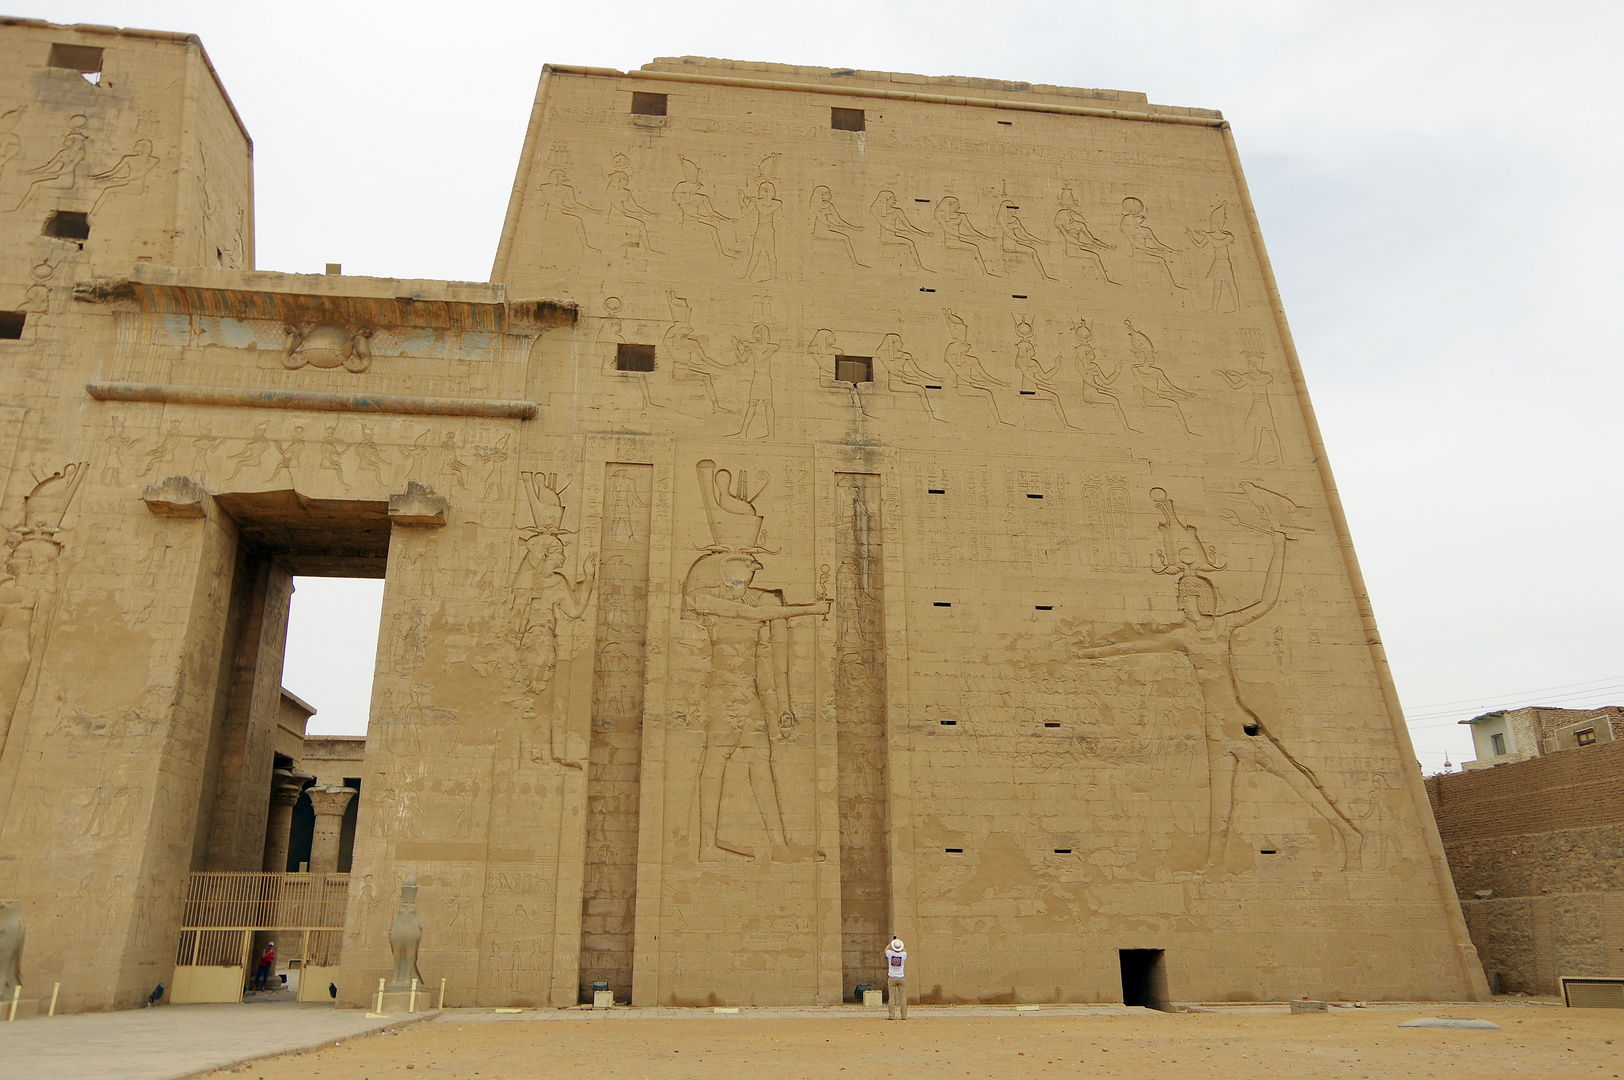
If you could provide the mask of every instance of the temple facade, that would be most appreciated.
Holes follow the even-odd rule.
[[[401,973],[389,943],[409,878],[422,931],[416,969],[452,1005],[568,1005],[605,983],[617,1001],[661,1005],[836,1004],[882,979],[884,942],[907,941],[910,989],[920,1003],[1484,997],[1486,992],[1413,755],[1228,126],[1219,114],[1111,91],[676,57],[633,71],[544,67],[489,284],[281,273],[254,268],[252,144],[196,37],[1,20],[0,36],[0,520],[8,529],[0,588],[0,892],[27,924],[23,985],[60,981],[63,1009],[129,1007],[189,970],[242,961],[251,931],[293,925],[278,913],[236,929],[202,911],[197,882],[275,877],[254,887],[339,889],[342,932],[304,955],[352,1006]],[[351,871],[300,884],[285,868],[290,767],[275,738],[293,576],[383,577],[384,611],[360,784],[320,786],[329,817],[357,804]]]

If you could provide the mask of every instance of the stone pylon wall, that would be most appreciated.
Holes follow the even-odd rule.
[[[193,41],[166,38],[150,89],[111,76],[156,39],[105,34],[108,87],[47,63],[53,40],[91,32],[30,25],[0,35],[28,70],[9,85],[30,125],[0,182],[0,203],[85,199],[91,232],[38,292],[20,261],[6,305],[46,304],[0,352],[10,401],[5,518],[12,563],[0,591],[15,702],[0,757],[0,890],[30,911],[29,953],[85,1007],[134,1004],[169,969],[187,868],[256,859],[270,764],[248,721],[267,672],[240,670],[243,640],[278,655],[274,603],[253,608],[256,574],[381,573],[386,582],[340,985],[342,1001],[360,1005],[392,967],[387,938],[403,880],[416,877],[423,976],[453,1004],[569,1004],[595,980],[642,1004],[833,1003],[876,975],[874,949],[893,933],[908,941],[911,985],[927,1001],[1119,1000],[1118,949],[1163,949],[1174,998],[1458,997],[1483,991],[1404,733],[1227,130],[1215,113],[1151,106],[1139,95],[679,60],[633,75],[553,68],[544,75],[491,285],[253,272],[249,221],[231,238],[217,224],[248,203],[247,146]],[[66,138],[71,159],[118,126],[125,108],[152,132],[151,199],[71,166],[51,194],[33,184]],[[40,221],[0,215],[31,246]]]

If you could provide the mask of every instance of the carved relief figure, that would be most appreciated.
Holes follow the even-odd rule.
[[[632,229],[637,234],[641,246],[652,253],[660,253],[654,246],[647,219],[659,215],[640,206],[630,191],[630,162],[626,155],[615,153],[612,160],[613,166],[608,178],[606,188],[606,221],[611,225],[618,224]]]
[[[531,510],[533,525],[520,531],[522,552],[511,586],[515,645],[518,652],[518,680],[523,691],[543,700],[553,734],[552,759],[569,767],[581,767],[579,758],[566,742],[560,713],[565,703],[553,700],[552,688],[559,664],[571,662],[587,646],[589,636],[581,625],[594,589],[594,565],[590,558],[575,581],[564,572],[568,559],[563,537],[570,534],[563,528],[564,509],[557,474],[521,473],[521,481]]]
[[[766,325],[757,324],[750,339],[735,339],[734,345],[739,364],[748,364],[752,373],[749,391],[749,401],[739,428],[732,436],[745,436],[754,421],[759,419],[762,430],[757,439],[769,439],[773,437],[775,424],[772,378],[772,366],[779,346],[770,340],[770,331]]]
[[[423,989],[423,979],[418,966],[418,953],[424,930],[417,912],[417,878],[409,875],[402,884],[400,908],[389,930],[388,938],[393,958],[392,978],[385,988],[389,991],[410,991],[415,983],[419,989]]]
[[[1111,373],[1106,374],[1098,361],[1096,350],[1092,344],[1092,331],[1085,319],[1073,327],[1075,362],[1083,385],[1082,396],[1085,405],[1108,405],[1115,410],[1126,432],[1138,433],[1129,422],[1115,386],[1116,381],[1121,372],[1121,361],[1116,364]]]
[[[892,190],[881,190],[871,205],[870,212],[879,225],[882,234],[880,243],[902,247],[915,268],[928,272],[935,272],[923,266],[914,237],[934,235],[916,227],[909,221]]]
[[[984,394],[996,422],[1006,424],[999,411],[993,388],[1007,388],[1008,384],[992,377],[982,366],[980,359],[973,354],[968,338],[968,328],[964,321],[950,309],[946,309],[945,314],[950,334],[950,341],[943,357],[953,374],[959,395]]]
[[[1185,229],[1187,236],[1199,248],[1210,249],[1211,261],[1205,275],[1209,298],[1209,310],[1231,312],[1237,311],[1240,305],[1230,250],[1236,242],[1235,234],[1225,228],[1227,204],[1221,203],[1211,212],[1208,230]]]
[[[0,900],[0,1000],[9,1003],[16,987],[21,983],[21,958],[25,936],[21,901],[14,899]]]
[[[20,137],[15,134],[15,129],[27,109],[25,105],[0,114],[0,180],[4,179],[7,166],[21,153],[22,145]]]
[[[960,201],[949,194],[938,201],[932,215],[942,230],[945,247],[968,249],[979,269],[988,276],[999,276],[986,263],[981,248],[982,243],[992,244],[997,242],[994,238],[977,230],[966,213],[962,211]]]
[[[1115,246],[1096,237],[1089,228],[1077,204],[1077,199],[1071,187],[1068,183],[1062,188],[1060,207],[1055,216],[1054,223],[1063,240],[1065,255],[1080,258],[1094,266],[1107,283],[1120,284],[1111,279],[1099,254],[1105,250],[1115,250]]]
[[[885,335],[875,351],[874,361],[887,376],[887,389],[893,392],[916,394],[933,422],[942,420],[935,403],[926,391],[930,388],[939,388],[942,384],[941,378],[925,369],[905,350],[902,338],[895,333]]]
[[[1210,780],[1208,864],[1214,869],[1223,865],[1232,824],[1234,783],[1240,766],[1248,765],[1280,778],[1343,838],[1345,865],[1358,867],[1363,835],[1330,796],[1312,770],[1292,756],[1252,709],[1242,702],[1236,680],[1233,655],[1234,633],[1266,616],[1278,602],[1285,569],[1287,545],[1294,537],[1277,524],[1243,526],[1270,536],[1272,552],[1262,593],[1258,601],[1224,612],[1216,587],[1206,574],[1220,570],[1195,528],[1183,525],[1166,490],[1156,487],[1149,492],[1164,519],[1157,525],[1162,537],[1162,573],[1178,575],[1177,594],[1183,620],[1167,626],[1127,626],[1100,643],[1073,647],[1072,656],[1084,660],[1102,660],[1134,654],[1179,653],[1189,661],[1202,697]]]
[[[342,459],[349,445],[338,437],[336,425],[329,425],[320,447],[318,464],[321,469],[334,472],[341,485],[346,483],[344,475]]]
[[[91,210],[92,215],[110,195],[117,194],[141,195],[145,193],[147,178],[161,161],[153,152],[153,143],[148,139],[143,138],[136,141],[130,153],[123,156],[110,169],[91,175],[89,180],[103,186]]]
[[[1016,351],[1016,365],[1022,376],[1022,390],[1050,401],[1055,407],[1061,421],[1066,427],[1077,428],[1067,418],[1058,388],[1053,381],[1061,366],[1060,360],[1056,359],[1052,366],[1045,367],[1039,358],[1035,336],[1035,328],[1027,315],[1014,315],[1017,338]]]
[[[684,179],[673,188],[672,197],[678,206],[683,223],[691,222],[709,230],[714,241],[718,254],[728,258],[737,258],[737,253],[729,251],[722,242],[721,226],[735,220],[716,211],[702,182],[698,165],[687,158],[680,158]]]
[[[828,614],[832,605],[827,599],[799,605],[786,603],[780,591],[755,588],[752,583],[762,565],[756,558],[763,519],[754,509],[766,480],[751,493],[748,475],[741,471],[735,486],[732,476],[709,459],[697,463],[698,479],[712,534],[712,547],[691,566],[683,584],[683,617],[704,628],[708,666],[704,712],[705,747],[700,774],[701,859],[721,856],[755,857],[754,847],[718,833],[723,793],[730,775],[747,782],[770,843],[770,860],[790,863],[818,857],[813,847],[793,844],[786,835],[780,798],[781,783],[773,749],[792,735],[799,721],[790,696],[790,667],[793,650],[788,620],[803,616]]]
[[[111,418],[109,433],[106,438],[107,454],[99,474],[99,482],[104,485],[117,487],[122,485],[123,454],[135,445],[137,440],[127,435],[124,429],[124,418],[116,415]]]
[[[1120,222],[1120,229],[1127,240],[1132,257],[1140,261],[1156,264],[1166,276],[1170,285],[1182,291],[1187,291],[1186,287],[1178,284],[1170,257],[1176,255],[1177,250],[1162,243],[1148,224],[1144,204],[1140,199],[1130,196],[1122,200],[1123,213]]]
[[[1243,460],[1249,464],[1271,464],[1281,459],[1281,448],[1272,411],[1269,390],[1274,376],[1261,368],[1261,354],[1248,352],[1246,370],[1219,369],[1219,373],[1233,389],[1250,391],[1251,400],[1245,420],[1246,431],[1251,435],[1251,454]]]
[[[76,114],[69,118],[68,127],[59,150],[51,159],[36,168],[26,171],[24,176],[37,176],[29,185],[12,211],[21,210],[39,190],[70,192],[77,186],[80,170],[88,154],[88,139],[84,132],[88,121],[86,115]]]
[[[257,471],[260,467],[265,455],[272,449],[272,444],[267,435],[268,422],[262,421],[255,425],[254,434],[230,460],[233,465],[231,472],[224,478],[227,483],[233,480],[245,469]]]
[[[995,224],[999,232],[1001,250],[1005,255],[1018,254],[1027,255],[1034,261],[1042,276],[1050,280],[1058,280],[1047,272],[1037,249],[1039,245],[1047,245],[1048,241],[1039,238],[1028,231],[1021,222],[1016,212],[1020,208],[1007,199],[1002,199],[996,213]]]
[[[772,281],[776,273],[776,242],[775,219],[783,204],[776,196],[776,187],[771,181],[762,181],[754,196],[744,196],[744,201],[755,217],[755,225],[751,235],[748,258],[744,274],[746,281]]]
[[[29,495],[25,497],[22,523],[8,536],[9,548],[0,579],[0,750],[4,744],[30,678],[41,653],[54,611],[60,580],[59,559],[65,545],[58,539],[62,520],[89,464],[75,461],[42,478],[38,477]]]
[[[844,248],[854,266],[867,267],[857,257],[851,238],[851,233],[863,231],[864,227],[846,221],[835,206],[832,191],[828,186],[820,185],[814,188],[811,197],[812,235],[815,240],[839,242]]]
[[[696,380],[702,382],[712,412],[733,412],[720,407],[712,376],[728,371],[727,366],[709,357],[691,322],[691,309],[687,301],[668,289],[666,294],[673,321],[664,338],[664,349],[673,359],[672,378],[682,380]]]
[[[1134,328],[1131,320],[1125,320],[1133,356],[1132,369],[1141,391],[1141,403],[1147,407],[1170,407],[1178,417],[1181,425],[1187,433],[1194,435],[1180,402],[1195,397],[1194,393],[1183,389],[1174,384],[1157,363],[1153,344],[1147,336]],[[1158,406],[1151,399],[1166,404]]]
[[[363,426],[360,440],[354,448],[360,471],[371,473],[380,484],[384,483],[384,476],[382,470],[383,454],[376,442],[372,428]],[[263,424],[256,430],[256,439],[263,434]]]
[[[549,171],[547,182],[539,186],[537,190],[544,219],[550,219],[554,214],[567,219],[573,224],[583,246],[589,250],[600,250],[589,242],[582,212],[597,214],[602,212],[583,203],[577,197],[574,187],[569,184],[564,170],[555,168]]]

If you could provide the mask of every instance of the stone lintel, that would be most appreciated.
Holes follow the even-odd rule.
[[[302,325],[331,324],[348,327],[408,326],[530,335],[549,329],[574,326],[579,306],[570,300],[537,298],[509,301],[503,284],[225,270],[209,268],[182,268],[137,264],[126,276],[82,281],[74,286],[74,298],[83,303],[130,304],[144,312],[271,320]]]
[[[148,485],[143,492],[142,499],[153,514],[164,517],[189,518],[205,518],[211,497],[205,489],[186,476],[170,476],[161,482]]]
[[[393,524],[414,527],[441,527],[445,525],[448,500],[443,496],[436,495],[431,487],[416,481],[409,481],[405,493],[391,495],[388,507],[388,515]]]

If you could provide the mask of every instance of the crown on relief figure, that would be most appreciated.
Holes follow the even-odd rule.
[[[760,551],[759,539],[764,520],[755,510],[753,503],[767,484],[765,474],[753,494],[749,490],[749,473],[741,469],[735,481],[729,470],[719,470],[713,460],[707,459],[698,462],[696,469],[713,541],[712,546],[715,550]]]

